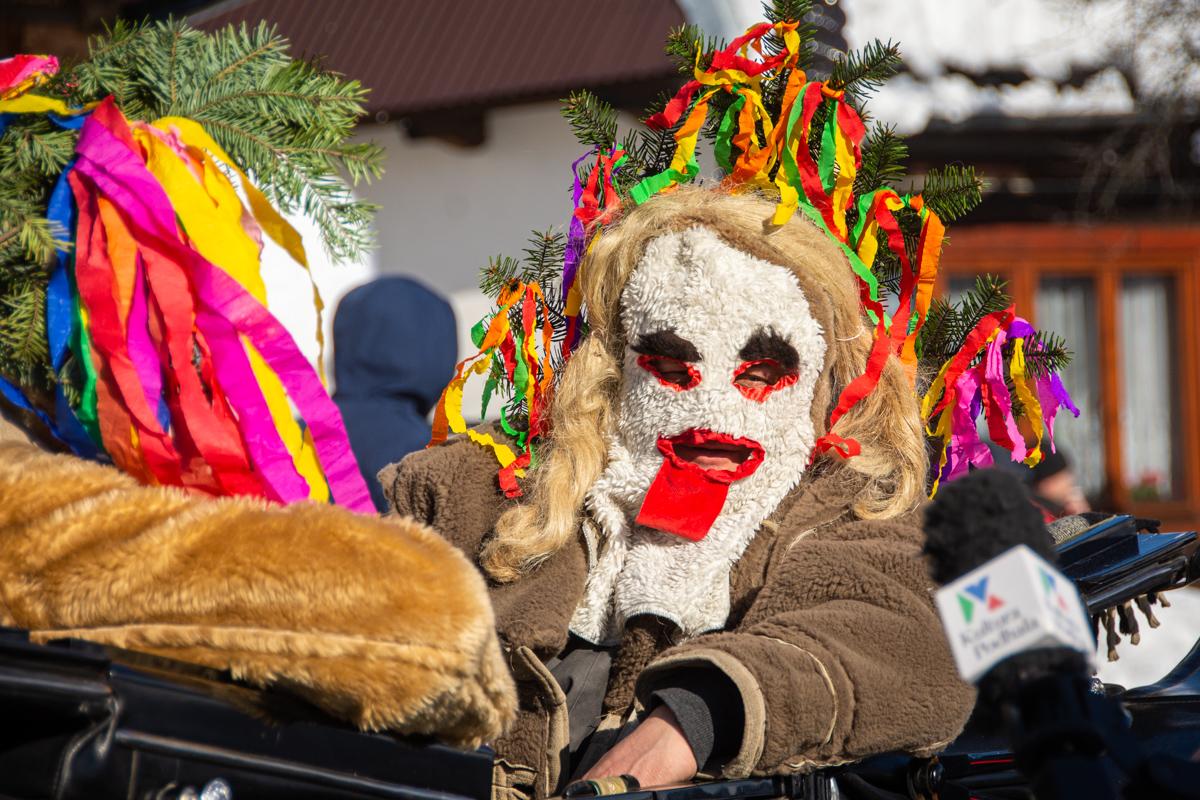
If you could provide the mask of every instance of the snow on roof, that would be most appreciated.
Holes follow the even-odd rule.
[[[1122,72],[1112,65],[1114,54],[1129,45],[1120,38],[1127,34],[1131,0],[947,0],[839,0],[848,20],[843,32],[849,48],[858,48],[874,39],[899,41],[908,71],[888,82],[869,104],[874,118],[896,125],[902,134],[920,132],[934,119],[959,123],[972,117],[992,115],[1042,117],[1125,114],[1134,111],[1134,99]],[[695,0],[680,2],[690,19],[729,39],[762,17],[760,0]],[[1025,80],[1013,84],[999,80],[980,85],[978,78],[999,73]],[[1136,66],[1161,71],[1170,67],[1138,57]],[[1138,50],[1164,52],[1160,42]]]

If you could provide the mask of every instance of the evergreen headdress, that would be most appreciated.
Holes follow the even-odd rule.
[[[501,465],[500,484],[509,497],[522,493],[516,480],[535,460],[535,441],[546,432],[546,406],[556,373],[586,332],[586,313],[576,281],[582,256],[622,210],[698,177],[696,150],[702,134],[711,142],[723,192],[759,191],[779,197],[770,224],[783,225],[799,210],[839,244],[858,280],[863,308],[873,327],[873,345],[864,372],[843,389],[814,455],[832,450],[846,459],[860,453],[860,443],[835,433],[836,422],[877,386],[888,357],[898,357],[917,392],[923,373],[936,375],[921,396],[922,415],[938,455],[930,489],[992,459],[976,430],[976,420],[984,414],[990,436],[1018,461],[1035,466],[1052,440],[1054,417],[1062,405],[1078,415],[1057,374],[1070,358],[1058,337],[1041,334],[1016,314],[999,281],[984,277],[964,299],[953,305],[932,297],[946,230],[943,222],[964,214],[981,201],[981,182],[970,168],[952,167],[928,173],[921,191],[900,193],[906,147],[890,128],[876,124],[868,133],[862,100],[899,66],[898,47],[877,42],[837,63],[824,80],[804,72],[813,32],[801,22],[811,7],[809,0],[778,0],[764,5],[768,18],[727,45],[708,40],[692,25],[670,34],[666,49],[693,75],[671,99],[647,117],[644,128],[617,140],[616,111],[586,92],[567,99],[563,113],[588,151],[572,165],[574,209],[567,234],[535,234],[523,263],[499,256],[484,270],[481,288],[497,300],[497,310],[473,330],[479,353],[461,362],[437,409],[431,445],[462,432],[494,450]],[[468,428],[461,410],[462,387],[469,375],[486,375],[482,416],[496,391],[507,394],[500,425],[518,441],[518,451]],[[1034,445],[1029,447],[1017,421],[1026,419]]]
[[[330,499],[357,510],[374,511],[337,412],[318,374],[267,307],[259,260],[265,234],[307,270],[302,239],[275,208],[302,208],[317,224],[332,256],[351,257],[365,246],[370,206],[354,201],[338,173],[345,169],[355,181],[377,172],[378,150],[345,142],[362,110],[364,90],[356,83],[287,57],[287,43],[265,26],[207,34],[175,21],[149,25],[120,25],[91,44],[91,58],[61,74],[51,56],[20,56],[0,62],[0,389],[78,455],[107,459],[148,484],[183,486],[212,494],[261,496],[278,502]],[[320,334],[321,302],[314,283],[313,294]]]

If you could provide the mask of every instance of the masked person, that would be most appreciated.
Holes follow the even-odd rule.
[[[883,751],[933,752],[956,736],[972,708],[973,692],[959,680],[934,608],[924,565],[919,513],[929,464],[916,397],[896,356],[889,355],[877,387],[840,418],[835,434],[861,444],[861,452],[848,460],[817,447],[844,387],[865,371],[872,340],[853,274],[839,245],[800,214],[774,230],[764,226],[775,204],[757,196],[686,187],[650,198],[598,237],[579,271],[590,329],[558,378],[545,437],[517,502],[500,493],[491,452],[465,437],[410,456],[380,476],[395,512],[427,523],[479,562],[489,579],[498,632],[518,684],[521,711],[513,728],[497,742],[500,794],[554,795],[573,777],[632,776],[645,786],[689,779],[699,771],[732,777],[840,763]]]

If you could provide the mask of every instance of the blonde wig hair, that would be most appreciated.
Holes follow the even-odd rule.
[[[587,310],[590,333],[572,355],[558,383],[550,410],[551,432],[539,450],[541,462],[525,487],[525,500],[504,512],[482,554],[481,564],[496,581],[511,581],[535,567],[577,535],[586,494],[605,468],[608,443],[615,426],[625,341],[619,315],[621,294],[651,240],[670,232],[701,225],[714,231],[733,247],[794,272],[826,337],[826,362],[814,396],[812,412],[815,432],[822,435],[842,389],[864,370],[873,339],[859,299],[857,282],[840,247],[800,213],[779,229],[766,227],[775,204],[755,195],[734,195],[711,189],[684,187],[635,207],[616,225],[604,231],[581,266],[579,279]],[[839,420],[835,432],[861,442],[862,454],[846,460],[830,455],[822,460],[821,469],[859,473],[866,480],[852,510],[862,518],[888,518],[911,511],[922,501],[928,465],[924,434],[915,393],[897,359],[890,356],[878,387]]]

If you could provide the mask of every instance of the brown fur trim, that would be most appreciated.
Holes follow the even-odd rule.
[[[277,685],[296,691],[324,709],[366,728],[435,735],[469,747],[496,736],[515,714],[514,689],[500,652],[484,581],[465,557],[431,530],[411,520],[386,521],[312,503],[281,507],[250,499],[203,499],[175,489],[142,487],[114,469],[65,456],[47,455],[28,445],[2,443],[0,453],[0,599],[17,625],[33,630],[38,641],[69,635],[227,670],[254,685]]]
[[[504,736],[492,744],[501,757],[514,765],[527,765],[536,773],[537,779],[529,788],[533,797],[542,800],[554,794],[567,775],[569,738],[569,723],[565,694],[549,670],[532,649],[521,645],[509,653],[513,676],[517,682],[520,707],[516,720]]]

